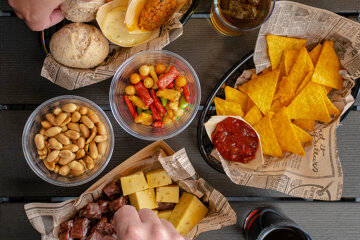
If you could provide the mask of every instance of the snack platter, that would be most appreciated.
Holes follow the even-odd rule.
[[[237,80],[244,70],[251,69],[255,67],[253,59],[254,55],[254,52],[251,52],[243,58],[235,63],[224,75],[217,84],[207,99],[203,107],[200,117],[197,130],[197,141],[199,150],[202,156],[207,163],[214,169],[220,172],[225,174],[224,170],[220,161],[210,154],[214,148],[214,147],[207,134],[204,125],[212,116],[216,115],[216,111],[213,99],[216,97],[225,98],[224,86],[229,86],[233,87]],[[351,93],[356,100],[360,91],[360,83],[358,78],[356,81],[356,85],[352,88]],[[351,109],[350,107],[342,116],[340,122],[342,122],[347,116]]]

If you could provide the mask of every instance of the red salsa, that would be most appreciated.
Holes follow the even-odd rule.
[[[212,135],[212,141],[215,147],[219,152],[223,158],[231,161],[238,162],[247,163],[254,159],[259,144],[259,140],[257,135],[255,131],[247,124],[239,119],[229,117],[218,123]]]

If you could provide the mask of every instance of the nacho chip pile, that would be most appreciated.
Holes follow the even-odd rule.
[[[268,48],[268,54],[272,66],[257,75],[252,75],[251,80],[243,84],[236,89],[225,86],[225,100],[218,98],[214,99],[217,115],[234,115],[243,117],[259,134],[264,154],[277,157],[282,157],[284,152],[296,153],[301,156],[305,155],[303,144],[312,141],[312,136],[308,133],[314,130],[315,121],[330,123],[332,117],[341,113],[326,95],[333,89],[342,90],[344,81],[339,73],[340,63],[333,47],[333,42],[329,41],[319,44],[310,52],[305,48],[306,40],[272,35],[266,37]]]

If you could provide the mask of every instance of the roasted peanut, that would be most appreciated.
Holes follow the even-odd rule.
[[[84,170],[84,166],[82,164],[75,160],[75,161],[70,162],[69,165],[70,169],[73,170],[78,171],[82,171]]]
[[[85,162],[81,159],[79,159],[78,162],[82,164],[85,170],[87,170],[87,167]]]
[[[43,120],[45,121],[41,121],[41,126],[46,129],[51,128],[53,126],[49,121]]]
[[[72,112],[76,111],[77,107],[75,104],[71,103],[64,105],[62,108],[63,111],[68,113],[72,113]]]
[[[60,168],[59,165],[56,165],[54,169],[54,173],[58,173]]]
[[[80,159],[84,157],[85,155],[85,150],[83,149],[79,149],[76,153],[76,159]]]
[[[46,129],[42,128],[39,133],[39,134],[44,135],[45,135],[45,133]]]
[[[45,146],[47,150],[47,153],[50,153],[51,151],[50,146],[49,148],[49,144],[46,140],[45,142]]]
[[[60,175],[64,176],[69,175],[67,174],[71,171],[70,170],[69,166],[65,165],[65,166],[60,167],[59,172]]]
[[[88,153],[89,151],[89,144],[86,144],[84,148],[85,152]]]
[[[58,140],[54,138],[50,138],[49,140],[49,144],[50,148],[58,150],[60,150],[64,147],[63,146]]]
[[[106,128],[104,124],[100,122],[98,122],[97,125],[97,130],[98,134],[102,135],[106,135],[107,133]]]
[[[69,138],[63,133],[60,133],[57,137],[57,139],[60,143],[64,145],[68,145],[72,143],[71,142]]]
[[[43,149],[45,146],[44,140],[44,136],[41,134],[36,134],[34,140],[35,140],[35,144],[38,150],[39,149]]]
[[[98,155],[98,151],[96,143],[93,141],[92,141],[89,146],[89,153],[90,157],[93,157],[91,158],[96,159]]]
[[[87,115],[93,123],[97,123],[101,121],[100,120],[96,113],[93,111],[89,109],[87,113]]]
[[[95,163],[93,159],[89,156],[86,156],[84,159],[85,164],[86,162],[86,168],[89,170],[93,169],[95,165]]]
[[[77,171],[75,170],[70,170],[71,175],[69,176],[78,176],[83,174],[84,172],[84,170]]]
[[[50,128],[45,131],[45,135],[48,137],[53,137],[59,134],[60,132],[61,134],[61,128],[59,127],[52,127]]]
[[[89,129],[91,129],[95,126],[94,123],[95,122],[92,122],[88,116],[81,116],[81,117],[80,121],[86,125]]]
[[[85,147],[85,138],[84,137],[80,137],[77,141],[77,145],[80,149]]]
[[[47,154],[43,155],[39,155],[39,159],[44,160],[46,159],[47,155]]]
[[[70,144],[65,146],[61,149],[64,150],[70,150],[72,152],[76,152],[80,149],[79,148],[77,145],[73,144]]]
[[[73,130],[79,132],[80,132],[80,128],[78,123],[74,123],[72,122],[68,124],[68,128],[71,130]]]
[[[71,153],[74,155],[74,158],[70,157],[72,158],[60,158],[58,162],[58,164],[62,165],[63,166],[67,165],[75,159],[75,154]]]
[[[62,126],[61,129],[62,134],[63,133],[67,131],[68,129],[68,127],[66,126]]]
[[[54,171],[56,163],[54,162],[49,162],[45,160],[43,162],[46,168],[51,171]]]
[[[50,113],[49,113],[45,115],[45,118],[53,125],[54,125],[55,117],[55,115]]]
[[[94,127],[91,131],[91,135],[89,137],[86,141],[85,144],[87,144],[91,142],[95,138],[97,131],[96,127],[95,129]]]
[[[76,140],[80,137],[80,133],[76,131],[72,130],[69,130],[65,132],[65,135],[69,138],[75,140]]]
[[[53,110],[53,114],[57,116],[58,114],[62,112],[61,108],[57,107]]]
[[[79,113],[82,115],[86,115],[88,111],[88,108],[83,106],[81,108],[80,106]]]
[[[97,144],[98,143],[103,142],[107,140],[107,135],[99,135],[95,137],[94,140]]]
[[[63,123],[68,116],[67,113],[62,112],[58,114],[55,119],[53,124],[57,126],[58,126]]]
[[[74,123],[79,121],[81,117],[81,114],[77,111],[76,111],[72,113],[71,117],[71,121],[74,122]]]
[[[87,128],[85,124],[81,124],[79,125],[81,133],[84,138],[88,138],[90,134],[90,130]]]
[[[56,160],[56,159],[59,155],[60,151],[59,150],[55,150],[51,152],[50,152],[47,157],[46,160],[48,162],[52,162]]]
[[[37,149],[39,150],[37,151],[39,155],[46,155],[48,151],[46,147],[44,146],[45,147],[41,149]]]
[[[107,142],[101,142],[97,144],[99,156],[100,154],[101,156],[105,154],[107,146]]]
[[[67,126],[67,124],[71,121],[71,117],[69,115],[64,121],[64,122],[60,124],[61,127],[66,126]]]

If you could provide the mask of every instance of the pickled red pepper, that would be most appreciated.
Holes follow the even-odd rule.
[[[183,88],[183,94],[185,99],[187,103],[190,103],[190,93],[187,85],[186,84]]]
[[[148,91],[145,87],[142,82],[138,82],[140,83],[135,84],[135,89],[137,93],[142,100],[146,106],[150,106],[154,101],[151,97]]]
[[[161,76],[158,81],[157,84],[160,89],[164,89],[171,83],[181,74],[173,64],[168,72]]]
[[[134,120],[138,115],[137,112],[134,107],[131,101],[129,100],[127,95],[124,95],[124,99],[129,110]]]
[[[161,121],[156,121],[153,123],[153,127],[159,128],[163,128],[164,127],[164,123]]]
[[[156,108],[160,114],[166,114],[166,111],[162,104],[156,95],[156,94],[154,90],[155,89],[150,89],[150,94],[154,101],[154,104]]]
[[[175,85],[175,81],[174,81],[170,83],[166,88],[173,88]]]
[[[152,115],[155,120],[159,120],[161,119],[161,115],[160,114],[157,110],[154,104],[151,104],[150,107],[150,109],[152,113]]]

